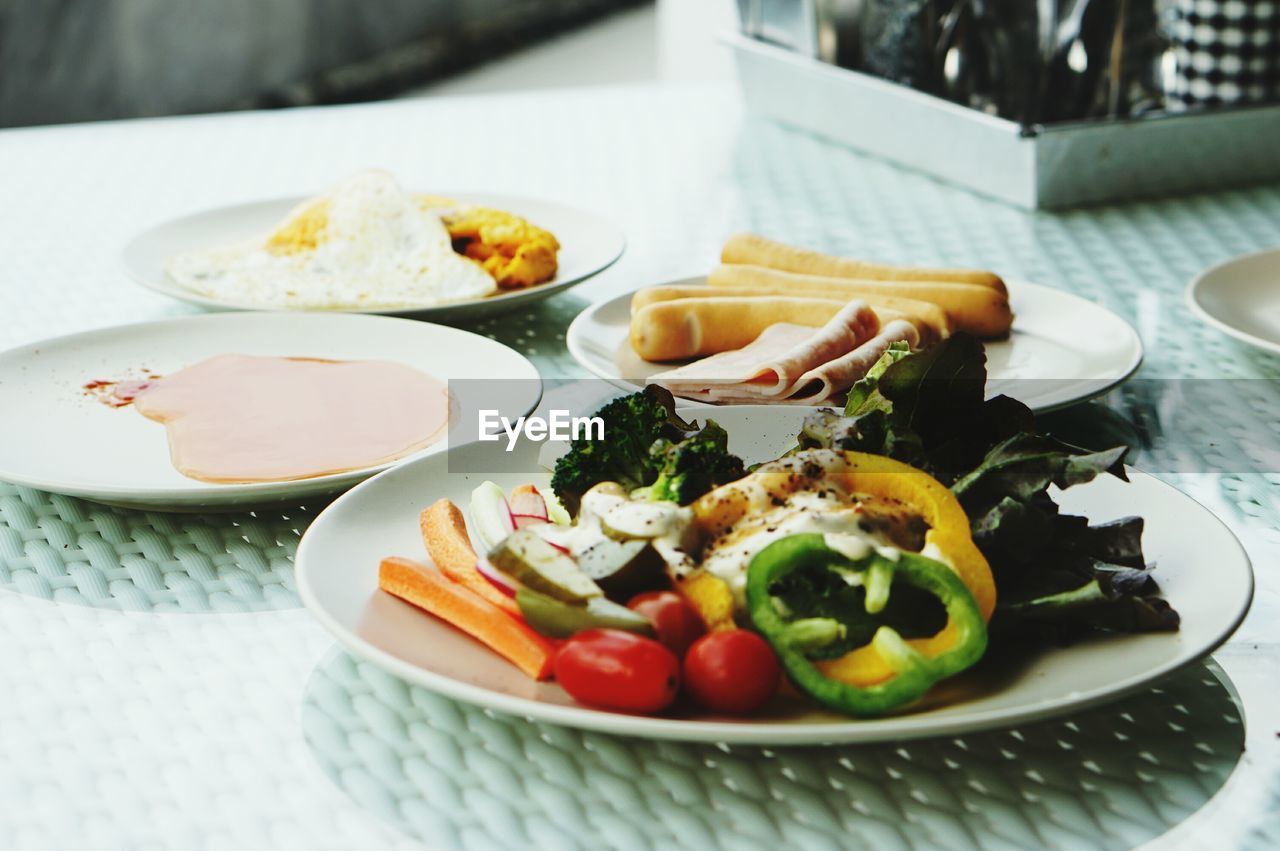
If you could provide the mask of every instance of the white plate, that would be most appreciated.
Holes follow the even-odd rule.
[[[1192,311],[1205,321],[1231,336],[1268,351],[1280,353],[1280,248],[1231,259],[1211,268],[1199,275],[1188,287],[1187,299]]]
[[[1021,281],[1008,281],[1010,300],[1016,315],[1011,336],[1007,340],[986,342],[989,395],[1008,394],[1021,400],[1037,412],[1049,411],[1096,397],[1127,379],[1141,364],[1144,349],[1135,330],[1119,316],[1092,302],[1060,290]],[[645,385],[648,377],[673,365],[648,362],[636,355],[628,341],[631,292],[593,305],[575,318],[566,335],[567,348],[579,364],[598,377],[629,390]],[[675,286],[702,285],[705,278],[693,278],[671,283]]]
[[[343,360],[380,359],[401,362],[447,381],[496,377],[514,379],[501,406],[518,416],[529,412],[540,399],[541,387],[536,369],[525,357],[494,341],[462,330],[403,319],[342,314],[236,313],[197,316],[101,329],[36,343],[0,354],[0,480],[125,506],[180,510],[262,504],[341,491],[390,465],[289,482],[215,485],[182,476],[170,462],[165,428],[128,407],[112,409],[85,395],[82,387],[91,380],[135,377],[142,368],[164,375],[217,354],[318,357]],[[438,454],[447,447],[444,439],[417,454]]]
[[[556,278],[544,284],[484,298],[443,305],[362,310],[353,312],[457,321],[496,314],[547,297],[579,283],[609,267],[620,257],[626,244],[622,232],[612,222],[584,211],[559,204],[511,196],[467,193],[434,193],[463,202],[493,207],[515,213],[552,232],[561,244]],[[143,286],[181,300],[209,308],[239,310],[268,310],[258,305],[214,298],[186,289],[166,273],[167,263],[176,255],[189,250],[233,244],[261,237],[277,225],[303,198],[293,197],[247,203],[208,210],[168,221],[137,235],[123,248],[122,260],[125,272]]]
[[[503,712],[569,726],[644,737],[765,744],[848,743],[894,740],[958,733],[1027,722],[1093,705],[1142,687],[1210,653],[1236,629],[1250,605],[1253,577],[1245,551],[1223,524],[1189,497],[1149,476],[1134,472],[1129,484],[1108,477],[1065,493],[1063,507],[1099,521],[1129,515],[1138,506],[1146,518],[1146,555],[1157,563],[1160,586],[1184,619],[1180,633],[1107,637],[1047,651],[995,677],[967,675],[951,687],[960,700],[885,719],[858,721],[823,712],[797,700],[770,717],[742,720],[719,717],[641,717],[579,706],[553,683],[537,684],[479,643],[410,605],[377,590],[377,565],[382,556],[395,555],[426,559],[417,524],[418,510],[441,496],[466,506],[473,486],[488,477],[507,488],[526,482],[546,485],[546,473],[535,473],[537,446],[526,443],[509,456],[487,444],[476,444],[404,465],[360,485],[327,508],[304,535],[295,562],[302,601],[349,650],[404,679],[450,697]],[[732,449],[751,462],[772,457],[792,443],[804,409],[746,406],[714,410],[714,415],[730,432]],[[508,473],[486,473],[504,463]]]

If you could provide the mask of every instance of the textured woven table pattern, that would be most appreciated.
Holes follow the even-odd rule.
[[[319,668],[309,683],[301,721],[309,743],[328,772],[359,802],[423,840],[469,848],[517,845],[549,850],[570,848],[680,849],[913,849],[926,848],[1019,849],[1078,845],[1099,849],[1127,849],[1160,834],[1200,807],[1233,770],[1243,744],[1243,728],[1233,700],[1208,669],[1200,666],[1156,689],[1102,710],[1025,729],[883,746],[771,750],[636,742],[494,716],[404,684],[376,668],[339,652]],[[565,828],[566,816],[593,828],[587,837]]]
[[[236,612],[295,606],[292,560],[300,534],[313,515],[304,507],[285,513],[198,516],[122,510],[0,483],[0,586],[62,603],[74,603],[126,610]]]
[[[1231,774],[1241,734],[1222,687],[1197,670],[1154,694],[1057,724],[983,737],[981,755],[946,741],[907,748],[805,752],[823,779],[790,756],[626,742],[497,719],[432,698],[336,655],[312,673],[332,643],[297,607],[289,559],[314,509],[295,507],[235,515],[169,515],[127,511],[0,484],[0,829],[0,848],[553,847],[566,836],[582,847],[663,847],[675,836],[709,847],[908,847],[1126,847],[1151,838],[1172,846],[1280,844],[1280,772],[1275,732],[1280,729],[1280,580],[1280,479],[1258,451],[1278,445],[1280,359],[1248,348],[1195,321],[1183,305],[1182,287],[1198,270],[1236,254],[1280,244],[1280,186],[1054,215],[1024,213],[741,114],[731,89],[704,89],[617,88],[0,132],[0,348],[94,327],[196,312],[129,283],[118,270],[119,247],[138,230],[182,213],[258,198],[304,194],[356,169],[381,165],[421,189],[507,192],[576,204],[614,217],[628,234],[627,255],[597,279],[529,310],[470,326],[527,354],[548,377],[580,374],[564,349],[564,327],[588,303],[644,284],[705,272],[725,235],[743,228],[826,249],[915,264],[977,265],[1077,292],[1131,320],[1148,348],[1141,378],[1207,379],[1206,404],[1171,406],[1168,381],[1139,381],[1104,400],[1143,436],[1137,463],[1169,479],[1224,517],[1249,549],[1260,579],[1254,614],[1217,658],[1244,707],[1246,751]],[[1066,745],[1098,755],[1098,771],[1062,757]],[[1143,726],[1138,711],[1167,726]],[[1173,723],[1196,735],[1169,736]]]

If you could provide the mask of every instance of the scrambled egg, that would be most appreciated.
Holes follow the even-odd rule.
[[[282,226],[270,234],[265,243],[266,251],[276,255],[290,255],[315,250],[324,239],[332,205],[330,199],[322,198],[302,204]]]
[[[495,209],[459,204],[453,200],[423,195],[418,198],[423,207],[439,214],[450,234],[456,251],[480,263],[502,289],[517,289],[544,283],[554,278],[557,271],[557,255],[560,245],[551,233],[512,213]]]
[[[512,214],[450,203],[437,209],[438,201],[404,191],[389,173],[373,170],[354,175],[329,191],[303,202],[265,237],[244,244],[187,252],[172,259],[167,268],[172,278],[190,290],[239,304],[267,307],[350,309],[387,309],[433,305],[484,297],[500,290],[539,284],[555,276],[557,241],[549,233]]]

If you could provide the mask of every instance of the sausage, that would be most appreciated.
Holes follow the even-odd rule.
[[[888,265],[830,255],[789,245],[753,234],[739,234],[730,238],[722,248],[721,263],[755,265],[801,274],[862,279],[887,280],[913,280],[971,284],[989,287],[1007,296],[1007,290],[1001,278],[990,271],[967,269],[937,269]]]
[[[816,298],[848,302],[848,293],[841,287],[816,287],[799,289],[788,287],[716,287],[710,290],[706,286],[690,285],[686,286],[658,286],[642,289],[633,294],[631,305],[632,313],[655,302],[689,298],[722,297],[756,297],[765,296]],[[922,344],[927,345],[950,336],[951,324],[945,311],[936,305],[926,301],[888,296],[864,298],[875,311],[883,325],[894,319],[905,319],[915,326]]]
[[[887,298],[903,298],[934,303],[946,313],[953,330],[967,332],[983,338],[1000,338],[1009,332],[1013,319],[1007,296],[994,288],[977,284],[933,281],[860,279],[799,274],[765,267],[735,264],[719,266],[709,274],[708,283],[714,288],[802,291],[817,289],[833,290],[845,293],[847,298],[860,298],[870,301]]]
[[[820,327],[848,305],[850,300],[766,296],[753,297],[700,297],[652,302],[632,312],[630,324],[630,343],[639,356],[650,361],[667,361],[699,357],[742,348],[752,342],[769,326],[780,323]],[[866,305],[863,319],[870,337],[880,324],[873,310]]]

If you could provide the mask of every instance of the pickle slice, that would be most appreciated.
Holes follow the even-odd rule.
[[[573,604],[533,591],[527,587],[517,590],[516,600],[522,614],[529,626],[541,634],[553,638],[567,638],[582,630],[596,628],[607,628],[618,629],[651,636],[655,633],[650,621],[632,610],[601,597],[590,598],[583,604]]]
[[[624,601],[641,592],[663,587],[667,584],[665,566],[665,561],[649,540],[636,539],[620,541],[609,538],[604,538],[577,554],[577,565],[598,585],[609,598]]]
[[[488,560],[494,567],[533,590],[565,602],[581,604],[592,598],[603,596],[603,590],[578,565],[571,557],[561,552],[530,529],[520,529],[507,536],[489,553]]]

